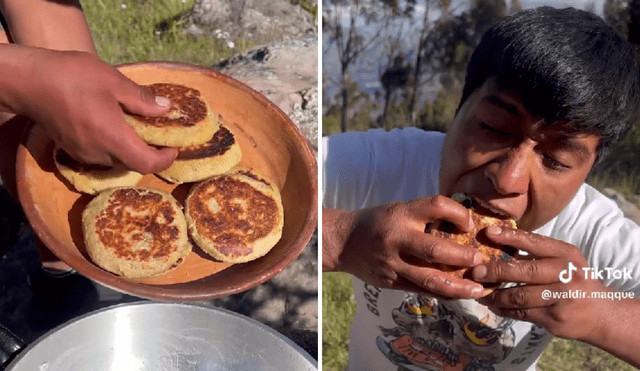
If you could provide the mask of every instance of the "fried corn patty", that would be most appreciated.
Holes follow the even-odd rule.
[[[187,198],[185,214],[191,236],[196,244],[204,251],[216,259],[231,263],[239,263],[254,260],[266,254],[281,238],[284,221],[284,212],[278,187],[257,171],[244,167],[236,167],[230,172],[212,177],[195,185]]]
[[[57,147],[54,151],[54,162],[56,167],[60,173],[77,191],[93,195],[112,188],[122,186],[136,186],[143,176],[140,173],[122,168],[111,167],[98,165],[92,165],[84,164],[74,159],[63,150]]]
[[[155,117],[145,117],[137,115],[125,115],[125,119],[139,136],[149,144],[162,146],[179,147],[203,144],[210,140],[219,127],[217,116],[211,109],[199,90],[178,84],[162,83],[142,85],[156,96],[162,96],[171,100],[171,107],[163,116]]]
[[[517,251],[513,248],[496,244],[489,240],[484,233],[484,229],[489,226],[499,226],[499,227],[516,229],[517,227],[515,220],[498,214],[482,206],[476,201],[465,195],[457,194],[453,197],[467,207],[470,215],[474,223],[474,229],[470,232],[464,233],[459,230],[451,223],[444,221],[437,221],[427,226],[426,232],[443,239],[465,246],[471,246],[479,250],[483,257],[483,263],[509,260]],[[436,263],[430,263],[428,266],[436,268],[446,272],[454,278],[470,278],[471,274],[471,268],[465,268],[457,267]],[[496,287],[499,285],[494,285],[486,284],[485,287]]]
[[[182,183],[197,182],[208,178],[212,176],[224,173],[230,170],[240,162],[242,155],[240,147],[234,135],[227,127],[220,125],[220,127],[209,141],[203,144],[183,147],[178,148],[178,154],[172,165],[167,169],[156,174],[164,179],[172,183]]]
[[[188,238],[186,221],[180,204],[169,194],[153,189],[143,188],[121,187],[102,192],[88,204],[82,214],[83,230],[87,251],[94,262],[99,266],[115,274],[128,278],[143,278],[156,276],[166,272],[184,260],[191,250],[191,243]]]

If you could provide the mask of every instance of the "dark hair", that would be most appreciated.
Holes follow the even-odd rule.
[[[638,117],[640,102],[640,75],[633,46],[599,17],[590,13],[572,8],[560,9],[542,7],[519,12],[499,22],[486,33],[470,59],[460,105],[489,78],[495,76],[499,88],[518,92],[526,109],[531,113],[543,118],[542,125],[561,124],[562,129],[572,134],[596,134],[601,137],[598,147],[598,162],[608,155],[613,145],[623,138]]]

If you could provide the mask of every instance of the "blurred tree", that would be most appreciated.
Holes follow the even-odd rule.
[[[379,127],[387,127],[387,114],[389,105],[392,101],[393,97],[393,93],[397,90],[401,90],[405,88],[408,81],[411,68],[409,64],[402,55],[397,55],[391,65],[386,68],[380,78],[384,93],[382,114],[379,120]],[[391,127],[386,128],[391,130]]]
[[[371,110],[365,115],[370,117],[380,111],[381,116],[376,122],[389,128],[395,125],[405,126],[408,121],[415,126],[423,126],[425,117],[443,119],[450,117],[457,104],[457,93],[463,82],[468,59],[485,31],[498,20],[507,15],[507,0],[473,0],[469,2],[449,0],[323,0],[323,29],[329,43],[325,42],[325,47],[336,47],[341,77],[335,83],[340,89],[337,95],[341,109],[332,111],[332,123],[336,118],[336,114],[340,114],[340,131],[346,131],[349,118],[354,118],[365,105],[361,103],[353,105],[351,101],[354,97],[349,92],[349,67],[356,63],[362,63],[361,59],[372,44],[382,42],[385,55],[376,59],[385,65],[384,69],[379,68],[382,91],[379,97],[383,108],[377,111]],[[420,30],[413,38],[418,43],[412,48],[406,41],[412,37],[402,35],[403,27],[387,26],[403,17],[414,20],[418,23],[409,28],[413,32]],[[425,115],[423,103],[426,83],[430,90],[438,89],[443,91],[438,97],[439,103],[430,108],[430,114]],[[510,9],[519,6],[518,0],[510,0]],[[425,11],[416,16],[417,9]],[[464,9],[452,9],[455,5]],[[405,114],[399,114],[400,110],[405,110]]]
[[[398,53],[396,58],[385,70],[380,79],[384,90],[382,116],[380,120],[381,125],[386,124],[388,130],[392,125],[403,126],[407,121],[414,126],[423,126],[425,117],[451,117],[450,113],[456,111],[451,109],[457,102],[444,104],[445,97],[457,97],[456,91],[462,86],[468,60],[483,34],[492,25],[506,15],[507,7],[505,0],[474,0],[466,10],[455,15],[451,0],[426,0],[419,4],[423,6],[424,12],[421,17],[422,21],[415,51],[415,60],[410,71],[408,69],[403,54]],[[444,89],[444,96],[438,95],[439,103],[429,108],[431,113],[425,116],[424,110],[418,116],[419,106],[419,97],[422,86],[429,84],[433,85],[434,80],[438,82],[441,90]],[[402,92],[406,93],[405,99],[401,99],[399,104],[394,104],[399,96],[394,97],[394,92]],[[389,120],[388,113],[391,106],[394,111],[394,120]],[[403,115],[398,114],[399,109],[406,109],[407,113]],[[443,112],[434,111],[442,108]],[[519,6],[517,0],[515,6]]]
[[[409,126],[414,126],[409,123],[408,111],[409,97],[405,95],[403,99],[397,99],[389,105],[387,114],[387,118],[388,126],[387,130],[391,130],[394,128],[401,128]]]
[[[383,40],[383,55],[378,62],[378,69],[379,79],[383,92],[376,98],[381,98],[383,107],[381,116],[377,120],[379,127],[385,127],[389,104],[396,99],[396,92],[402,92],[404,91],[409,79],[410,64],[407,60],[406,55],[409,51],[407,40],[411,40],[411,36],[405,33],[413,31],[411,25],[415,10],[416,0],[403,1],[404,8],[394,7],[390,5],[386,7],[387,11],[393,13],[386,16],[390,19],[389,26],[385,30]]]
[[[629,24],[630,20],[628,8],[629,8],[629,0],[606,0],[603,6],[603,17],[606,22],[627,38],[629,34]]]
[[[395,14],[399,4],[398,0],[323,0],[323,32],[329,36],[330,40],[329,47],[333,46],[336,48],[339,61],[341,75],[339,84],[340,88],[342,105],[340,130],[344,132],[347,128],[347,109],[349,105],[349,96],[348,92],[349,68],[379,37],[385,27],[386,15]],[[383,11],[386,8],[391,8],[390,12]],[[381,2],[383,9],[379,7]]]
[[[344,116],[349,118],[349,122],[348,129],[355,131],[365,131],[369,129],[378,127],[371,114],[380,110],[379,105],[374,101],[370,95],[364,92],[360,91],[356,82],[349,79],[346,82],[349,106],[347,108]],[[341,119],[343,116],[343,111],[344,107],[340,104],[333,104],[329,107],[323,107],[324,111],[322,119],[322,135],[324,136],[342,132],[341,127]]]
[[[470,7],[467,11],[439,22],[425,40],[425,44],[423,58],[430,67],[431,73],[437,74],[442,85],[454,85],[463,83],[467,63],[473,51],[488,28],[507,15],[505,0],[474,0]]]
[[[509,8],[509,14],[513,14],[522,10],[523,8],[519,0],[511,0],[511,2]]]
[[[425,0],[425,8],[422,21],[421,31],[419,35],[416,56],[416,61],[413,69],[411,78],[412,84],[409,93],[409,101],[408,106],[410,123],[415,126],[417,113],[417,100],[419,87],[422,74],[422,70],[425,59],[425,48],[427,39],[436,23],[445,22],[450,16],[451,0]],[[433,22],[429,19],[432,4],[440,12],[440,16],[438,22]]]
[[[445,132],[453,119],[462,93],[462,86],[457,86],[447,89],[443,89],[438,92],[436,99],[432,102],[427,102],[420,113],[416,126],[425,130]]]

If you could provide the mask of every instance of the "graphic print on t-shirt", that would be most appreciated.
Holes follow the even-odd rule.
[[[376,341],[378,349],[393,363],[398,366],[398,371],[408,370],[453,371],[485,371],[494,370],[494,365],[504,360],[514,346],[515,335],[512,327],[514,320],[500,317],[491,312],[487,308],[472,300],[445,301],[414,293],[407,292],[403,301],[398,307],[392,310],[392,317],[396,326],[392,328],[379,327],[381,332]]]

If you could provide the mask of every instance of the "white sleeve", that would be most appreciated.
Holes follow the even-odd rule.
[[[551,237],[566,241],[580,248],[590,266],[602,272],[605,285],[620,291],[633,291],[636,297],[640,297],[640,227],[629,219],[625,218],[616,203],[585,183],[564,211],[553,221],[549,233]],[[623,272],[627,271],[627,277],[615,278],[612,273],[608,278],[606,268],[614,269]]]
[[[362,132],[350,132],[323,138],[322,146],[323,176],[323,206],[329,208],[338,208],[351,211],[396,201],[408,201],[418,197],[433,195],[437,193],[438,176],[441,150],[444,137],[443,133],[427,132],[413,127],[389,132],[379,129]]]
[[[363,133],[357,132],[350,132],[322,138],[323,183],[322,187],[323,207],[344,209],[352,211],[359,209],[363,202],[369,189],[372,176],[372,167],[368,165],[372,160],[372,154]]]

